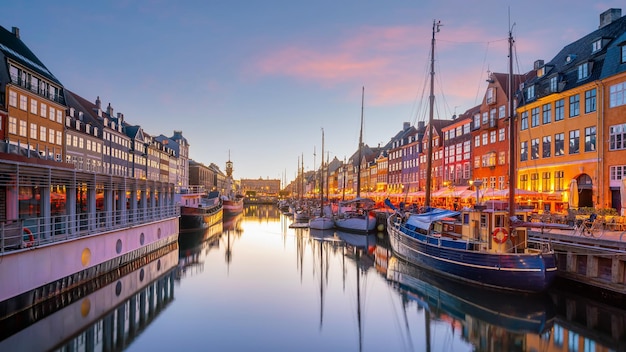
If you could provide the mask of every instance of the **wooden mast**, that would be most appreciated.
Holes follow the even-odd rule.
[[[439,32],[440,22],[433,21],[431,48],[431,58],[430,87],[429,110],[428,136],[427,159],[427,171],[425,197],[425,207],[430,207],[431,203],[431,187],[432,187],[430,174],[432,169],[433,130],[434,110],[434,77],[435,73],[434,68],[434,59],[435,37],[435,33]]]
[[[515,142],[516,135],[515,114],[515,108],[513,92],[514,79],[513,70],[513,45],[514,41],[512,35],[512,31],[510,28],[508,41],[509,43],[509,72],[508,93],[509,125],[509,186],[508,209],[508,215],[509,233],[511,233],[510,220],[515,214],[515,200],[516,178],[516,165]]]
[[[364,89],[364,85],[362,88],[362,102],[361,111],[360,132],[358,150],[357,176],[356,199],[360,198],[361,182],[360,176],[361,172],[362,150],[362,141],[363,127],[363,123]]]

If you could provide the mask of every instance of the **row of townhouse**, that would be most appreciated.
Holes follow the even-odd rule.
[[[65,88],[62,84],[21,40],[19,29],[14,27],[11,32],[0,26],[0,125],[0,153],[18,153],[38,160],[61,163],[77,170],[92,173],[164,182],[183,188],[189,186],[189,144],[180,131],[175,131],[172,136],[148,134],[141,126],[128,123],[121,112],[115,113],[110,103],[104,110],[99,97],[92,102]],[[223,175],[218,167],[214,172]],[[210,185],[215,188],[217,181]]]
[[[327,170],[329,194],[356,194],[358,163],[360,163],[360,192],[376,192],[388,194],[411,194],[425,191],[426,179],[430,173],[432,191],[447,189],[465,189],[478,179],[485,189],[508,191],[512,174],[515,188],[541,196],[536,205],[547,211],[561,211],[572,198],[579,201],[572,206],[621,209],[623,195],[619,189],[626,176],[626,17],[621,17],[621,9],[610,9],[600,14],[599,28],[566,46],[550,61],[537,60],[529,73],[512,75],[512,83],[507,73],[490,73],[482,103],[449,120],[434,120],[431,137],[429,126],[421,122],[415,127],[407,123],[385,146],[376,148],[363,147],[360,161],[357,152],[347,161],[332,160],[336,164]],[[428,142],[433,144],[431,172],[426,171]],[[515,151],[514,173],[510,172],[509,151],[512,145]],[[514,123],[514,139],[508,134],[512,114]]]

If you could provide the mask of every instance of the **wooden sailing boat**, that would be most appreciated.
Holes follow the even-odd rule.
[[[388,230],[391,247],[397,256],[412,263],[452,278],[481,286],[506,290],[529,292],[538,292],[546,290],[554,280],[557,272],[556,256],[549,243],[543,243],[534,249],[529,245],[526,229],[518,225],[528,219],[528,212],[516,209],[514,203],[510,202],[509,209],[504,210],[486,209],[478,204],[474,209],[455,211],[430,207],[430,182],[427,182],[426,197],[427,211],[421,214],[408,214],[398,211],[388,218]],[[515,123],[513,106],[512,55],[513,36],[509,31],[509,102],[509,128],[514,136]],[[435,33],[439,31],[440,22],[433,22],[431,68],[431,83],[429,135],[432,137],[434,57]],[[514,165],[511,166],[510,189],[515,186]],[[512,140],[510,151],[510,162],[515,163],[514,143]],[[428,160],[431,161],[432,143],[428,141]],[[426,172],[431,173],[430,162]],[[386,204],[395,209],[387,199]],[[430,181],[430,173],[426,179]]]
[[[356,194],[356,198],[346,201],[340,202],[338,214],[335,218],[335,226],[341,230],[362,233],[368,233],[374,231],[376,227],[376,218],[371,211],[374,208],[375,202],[368,198],[361,198],[360,194],[361,186],[361,170],[363,141],[362,143],[363,125],[364,86],[362,92],[361,119],[358,152],[358,162],[356,176],[357,181]]]
[[[313,229],[324,230],[330,229],[334,227],[334,221],[328,209],[325,209],[324,200],[324,157],[324,131],[322,128],[322,161],[320,169],[320,215],[314,217],[309,220],[309,228]]]

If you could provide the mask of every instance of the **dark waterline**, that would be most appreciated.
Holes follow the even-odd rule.
[[[290,228],[291,219],[283,215],[273,206],[247,206],[242,216],[229,219],[203,233],[184,234],[179,238],[178,265],[172,260],[172,253],[163,256],[72,304],[59,305],[59,309],[0,342],[1,351],[29,338],[43,339],[39,345],[54,350],[105,350],[150,351],[469,351],[592,350],[606,348],[618,350],[626,344],[626,312],[610,303],[578,297],[557,288],[548,294],[530,296],[508,295],[473,288],[443,279],[393,257],[382,235],[362,236],[332,231],[316,231]],[[82,318],[86,326],[72,332],[57,327],[62,322],[79,326]],[[154,275],[149,284],[131,280],[145,273]],[[63,341],[56,341],[61,331],[67,335]],[[128,298],[121,287],[130,289]]]

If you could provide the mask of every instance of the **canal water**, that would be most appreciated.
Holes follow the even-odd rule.
[[[581,351],[622,350],[626,344],[626,311],[606,301],[578,296],[558,286],[544,295],[520,296],[477,289],[443,279],[394,257],[382,234],[368,236],[290,227],[292,220],[272,205],[246,206],[244,213],[204,232],[180,234],[178,248],[164,250],[121,271],[118,277],[110,277],[50,304],[30,311],[0,337],[0,351],[18,350],[97,351],[121,350],[132,351],[509,351]]]

